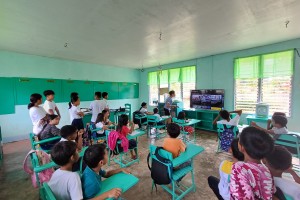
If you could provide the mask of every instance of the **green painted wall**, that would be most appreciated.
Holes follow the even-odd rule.
[[[163,65],[163,69],[185,66],[193,65],[197,65],[196,88],[199,89],[225,89],[225,108],[229,110],[234,109],[234,89],[233,66],[233,62],[234,58],[248,56],[285,50],[295,48],[300,48],[300,39],[296,39],[288,41],[254,48],[238,51],[221,54],[185,61]],[[300,59],[295,53],[295,68],[293,81],[292,102],[292,116],[289,118],[288,127],[290,131],[295,131],[300,132],[300,126],[296,124],[299,122],[300,116]],[[148,72],[157,70],[157,68],[148,68],[144,72],[140,72],[140,101],[148,101],[149,94],[147,83],[147,76]],[[246,123],[245,118],[245,114],[240,122]]]
[[[134,69],[121,68],[109,66],[85,63],[81,62],[37,56],[5,51],[0,51],[0,77],[21,77],[38,78],[61,79],[84,80],[95,81],[118,82],[139,82],[139,71]],[[4,142],[14,141],[28,138],[28,133],[32,131],[32,124],[29,117],[28,110],[26,105],[17,105],[13,114],[0,115],[0,125],[2,129],[2,134]],[[119,108],[121,105],[123,108],[125,103],[132,103],[132,109],[135,110],[139,107],[139,99],[119,99],[109,101],[111,108]],[[69,118],[67,102],[63,102],[57,104],[62,114],[62,118],[59,126],[65,125],[70,123]],[[83,101],[80,106],[85,108],[90,105],[90,101]],[[6,94],[0,94],[0,98],[3,100],[7,99]],[[28,98],[28,104],[29,102],[29,96]]]

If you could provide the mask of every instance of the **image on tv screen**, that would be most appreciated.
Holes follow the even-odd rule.
[[[190,102],[190,106],[191,108],[200,109],[214,109],[219,110],[223,108],[224,106],[224,90],[192,90],[191,93]]]

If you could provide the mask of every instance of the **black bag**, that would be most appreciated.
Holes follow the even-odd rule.
[[[173,168],[172,166],[172,162],[168,159],[164,158],[163,157],[159,155],[159,150],[164,149],[161,147],[157,147],[154,153],[154,156],[157,158],[152,158],[151,168],[149,163],[150,157],[150,153],[148,154],[147,161],[148,167],[151,172],[151,177],[153,180],[156,188],[156,185],[166,185],[171,183],[171,179],[169,175],[171,172]]]

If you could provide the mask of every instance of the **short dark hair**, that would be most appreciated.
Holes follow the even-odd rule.
[[[97,96],[97,98],[101,98],[101,92],[95,92],[95,96]]]
[[[243,129],[239,138],[239,142],[244,148],[247,153],[252,159],[256,159],[259,160],[265,157],[272,152],[272,151],[274,147],[274,142],[270,135],[263,131],[258,129],[255,127],[248,127]]]
[[[238,159],[238,161],[244,161],[244,155],[243,153],[239,151],[238,147],[238,143],[239,139],[237,138],[236,138],[232,140],[231,145],[232,154],[234,158]]]
[[[184,118],[185,120],[185,112],[184,111],[180,111],[178,114],[177,119],[183,120]]]
[[[230,116],[229,112],[226,110],[221,110],[219,113],[222,118],[224,119],[228,119]]]
[[[159,109],[158,111],[158,108],[154,108],[153,111],[153,113],[158,113]]]
[[[75,97],[79,95],[77,92],[72,92],[70,95],[71,100],[74,96]]]
[[[43,93],[46,98],[48,95],[55,95],[54,91],[52,90],[45,90]]]
[[[176,91],[173,90],[169,91],[169,93],[170,97],[172,95],[176,93],[174,92]]]
[[[275,115],[271,118],[274,120],[275,124],[278,124],[283,127],[286,127],[287,123],[288,122],[286,117],[281,115]]]
[[[103,92],[102,95],[103,98],[107,96],[109,94],[107,92]]]
[[[75,126],[71,125],[66,125],[62,127],[60,131],[60,133],[61,137],[66,138],[69,136],[71,136],[75,131],[76,133],[77,129]]]
[[[76,150],[77,146],[75,142],[71,141],[64,141],[60,142],[57,142],[59,143],[55,144],[51,151],[51,157],[52,159],[57,165],[62,166],[63,166],[69,163],[71,156],[73,156],[76,152]]]
[[[273,151],[268,155],[267,154],[266,159],[268,163],[272,168],[276,170],[280,170],[284,171],[288,169],[292,164],[292,156],[291,154],[285,147],[281,146],[275,146]]]
[[[52,115],[48,115],[48,119],[51,120],[53,120],[59,116],[55,114],[50,114]]]
[[[180,134],[180,126],[178,124],[174,123],[170,123],[169,125],[168,123],[167,130],[167,131],[171,138],[177,138]]]
[[[96,144],[88,147],[85,152],[84,155],[83,159],[85,163],[86,163],[88,167],[93,168],[97,167],[98,164],[102,159],[103,161],[105,153],[106,145],[102,144]]]
[[[99,113],[97,116],[95,123],[102,122],[104,121],[104,114],[103,113]]]
[[[141,107],[143,107],[147,105],[147,103],[146,102],[142,102]]]

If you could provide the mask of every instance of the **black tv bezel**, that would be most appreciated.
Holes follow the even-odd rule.
[[[225,99],[225,89],[199,89],[195,90],[191,90],[190,93],[190,108],[194,108],[192,106],[192,95],[193,91],[197,91],[210,90],[222,90],[223,92],[223,100],[224,98],[223,103],[223,107],[220,109],[224,109]],[[202,109],[200,110],[212,110],[210,109],[200,108]]]

